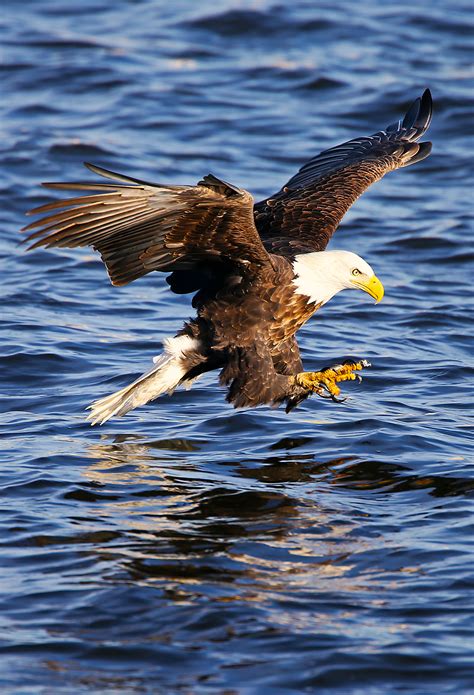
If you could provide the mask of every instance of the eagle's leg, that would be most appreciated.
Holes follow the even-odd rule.
[[[316,372],[301,372],[292,377],[293,383],[305,389],[322,397],[330,398],[336,401],[340,400],[336,397],[340,394],[340,389],[337,384],[341,382],[352,380],[361,380],[361,376],[355,372],[371,365],[367,360],[362,360],[358,362],[349,362],[342,364]]]

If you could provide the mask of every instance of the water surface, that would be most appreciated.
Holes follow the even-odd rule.
[[[472,194],[469,183],[472,79],[468,3],[462,1],[389,4],[338,2],[176,2],[84,0],[81,4],[39,0],[21,3],[5,2],[1,29],[3,56],[1,291],[2,300],[0,590],[0,684],[3,693],[364,693],[472,693],[473,600],[472,515],[473,472],[469,436],[469,381],[473,373],[469,336],[472,287],[468,252]],[[116,389],[145,369],[162,344],[191,313],[188,298],[170,295],[163,277],[150,275],[126,288],[111,288],[100,260],[89,250],[25,253],[17,244],[25,210],[51,199],[39,181],[83,178],[84,159],[141,178],[191,184],[210,171],[262,197],[275,191],[310,155],[347,138],[371,133],[396,119],[427,85],[434,91],[433,156],[416,166],[391,174],[357,202],[331,244],[364,255],[384,281],[387,298],[377,307],[359,293],[341,294],[299,333],[306,368],[318,368],[353,353],[370,359],[374,366],[360,387],[348,386],[353,399],[340,406],[313,398],[291,414],[265,408],[237,412],[227,405],[214,377],[95,430],[84,423],[83,410],[92,399]]]

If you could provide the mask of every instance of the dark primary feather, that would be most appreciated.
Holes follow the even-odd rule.
[[[28,214],[49,213],[26,227],[24,232],[39,228],[26,239],[34,243],[29,248],[91,246],[100,252],[114,285],[123,285],[154,270],[172,272],[193,271],[193,289],[197,289],[208,280],[209,271],[202,272],[201,267],[225,266],[227,274],[238,266],[240,275],[249,275],[271,262],[255,228],[253,216],[253,200],[250,194],[210,175],[206,176],[195,186],[168,186],[147,183],[91,165],[87,165],[93,172],[122,183],[47,183],[48,188],[94,191],[93,195],[53,202],[33,210]]]
[[[428,156],[432,144],[428,142],[418,144],[417,140],[428,130],[432,114],[432,101],[430,91],[426,89],[422,96],[413,103],[402,120],[369,137],[360,137],[324,151],[305,164],[278,193],[255,205],[255,217],[257,228],[267,250],[291,257],[298,253],[324,250],[347,210],[370,185],[392,170],[418,162]]]

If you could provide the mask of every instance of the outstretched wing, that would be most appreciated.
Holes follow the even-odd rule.
[[[432,100],[430,91],[426,89],[421,98],[416,99],[402,120],[369,137],[360,137],[322,152],[303,166],[278,193],[256,204],[254,210],[257,228],[267,250],[287,256],[293,256],[297,253],[324,250],[347,210],[370,185],[381,178],[389,171],[415,163],[427,157],[431,150],[431,142],[417,144],[417,140],[428,130],[432,114]]]
[[[154,270],[179,273],[186,271],[193,275],[191,291],[199,288],[199,268],[221,264],[234,269],[237,265],[242,273],[254,272],[271,261],[256,230],[253,215],[253,200],[250,194],[210,175],[206,176],[195,186],[167,186],[140,181],[86,163],[90,171],[115,181],[114,183],[44,183],[47,188],[95,192],[93,194],[50,203],[32,210],[28,214],[51,213],[27,226],[23,231],[39,228],[28,236],[27,241],[33,242],[29,248],[91,246],[99,251],[114,285],[124,285]]]

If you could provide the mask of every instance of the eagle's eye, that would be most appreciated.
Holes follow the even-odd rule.
[[[351,273],[353,276],[357,276],[362,274],[362,273],[359,269],[355,268],[353,269],[352,269]]]

